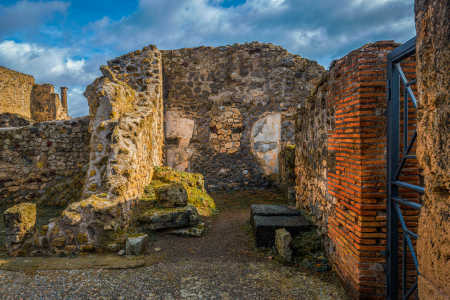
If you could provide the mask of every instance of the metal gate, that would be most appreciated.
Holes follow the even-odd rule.
[[[423,187],[400,180],[404,167],[408,160],[416,159],[412,152],[417,135],[416,127],[409,131],[408,115],[409,116],[408,106],[412,105],[417,109],[417,101],[413,92],[412,85],[416,83],[415,79],[408,81],[400,63],[415,55],[415,37],[395,49],[388,56],[387,74],[388,94],[387,166],[387,224],[388,228],[386,273],[387,277],[387,299],[397,300],[401,291],[401,299],[409,299],[417,289],[418,263],[412,239],[418,239],[417,234],[407,227],[404,215],[404,209],[421,210],[420,201],[415,202],[400,196],[399,189],[412,191],[421,194],[425,193]],[[415,270],[413,283],[408,285],[407,279],[411,278],[411,274],[407,274],[407,256],[412,257]],[[399,268],[401,272],[401,280],[399,280]],[[399,243],[399,238],[401,242],[401,249]],[[401,259],[401,267],[398,266]]]

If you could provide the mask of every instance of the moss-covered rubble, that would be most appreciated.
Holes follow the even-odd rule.
[[[141,209],[150,209],[158,207],[164,207],[165,199],[161,198],[167,194],[161,192],[172,189],[179,190],[181,184],[187,192],[187,203],[195,207],[201,216],[210,216],[215,212],[216,208],[214,200],[207,192],[204,186],[204,180],[203,175],[196,173],[183,172],[174,170],[168,167],[156,167],[151,184],[146,187],[143,195],[140,200],[139,205]],[[182,195],[184,193],[178,193]]]

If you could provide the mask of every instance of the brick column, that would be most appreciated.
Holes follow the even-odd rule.
[[[384,299],[385,291],[385,276],[383,266],[385,258],[381,252],[385,250],[386,240],[386,123],[386,55],[398,45],[392,41],[381,41],[368,44],[350,53],[346,56],[334,62],[330,69],[329,88],[327,98],[328,106],[333,106],[335,111],[335,127],[328,134],[328,152],[335,153],[336,163],[335,170],[328,170],[328,192],[336,198],[335,215],[329,218],[328,227],[329,236],[335,246],[335,251],[332,258],[340,276],[353,297],[357,299]]]

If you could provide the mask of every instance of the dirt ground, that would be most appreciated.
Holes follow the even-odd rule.
[[[348,299],[334,272],[318,273],[292,265],[284,265],[274,260],[271,252],[254,249],[254,242],[248,222],[250,213],[249,206],[253,203],[284,203],[284,199],[278,192],[267,191],[243,191],[231,193],[217,193],[212,195],[220,211],[215,216],[205,219],[209,231],[201,238],[172,236],[164,233],[157,233],[151,237],[152,243],[148,255],[137,257],[121,257],[114,255],[94,255],[71,258],[12,258],[0,257],[0,299]]]

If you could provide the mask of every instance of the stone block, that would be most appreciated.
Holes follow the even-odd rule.
[[[168,208],[182,207],[187,205],[188,196],[187,192],[185,188],[182,184],[178,183],[173,183],[165,185],[155,188],[156,197],[158,202],[157,205],[161,207]]]
[[[204,233],[206,228],[204,223],[202,222],[198,224],[197,225],[186,228],[184,228],[172,230],[169,233],[171,234],[183,236],[194,237],[201,237]]]
[[[126,255],[142,255],[148,249],[149,239],[147,234],[140,234],[140,235],[128,237],[126,241]]]
[[[156,230],[172,228],[178,228],[187,227],[199,224],[199,216],[197,210],[194,206],[188,205],[188,206],[179,208],[153,209],[148,210],[138,217],[138,223],[144,227],[152,230]]]
[[[292,241],[292,237],[290,233],[284,228],[280,228],[282,229],[277,229],[275,232],[275,246],[278,254],[286,261],[290,262],[292,259],[292,250],[290,246],[290,245]]]
[[[301,215],[297,216],[265,216],[255,215],[253,218],[253,228],[255,236],[256,247],[272,247],[274,244],[275,236],[275,232],[277,229],[284,228],[288,231],[294,236],[300,232],[306,231],[310,229],[312,225]]]
[[[21,203],[10,208],[5,211],[3,215],[5,227],[6,243],[6,247],[10,255],[15,255],[16,251],[21,248],[22,244],[26,238],[31,236],[35,232],[36,216],[36,204],[32,203]]]

